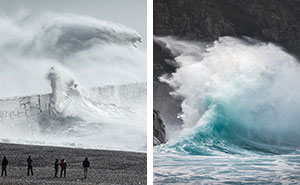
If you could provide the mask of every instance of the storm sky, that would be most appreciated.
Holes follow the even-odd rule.
[[[81,0],[53,0],[49,1],[43,0],[0,0],[0,13],[10,16],[14,16],[17,12],[25,10],[33,14],[39,14],[45,11],[51,11],[61,13],[74,13],[92,16],[102,20],[110,21],[120,23],[125,25],[134,29],[140,33],[143,39],[141,46],[146,48],[147,42],[147,4],[146,0],[87,0],[89,1]]]

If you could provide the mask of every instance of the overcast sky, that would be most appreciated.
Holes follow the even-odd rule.
[[[24,8],[34,14],[39,14],[44,11],[48,10],[60,13],[63,12],[75,13],[89,15],[93,16],[100,19],[105,20],[121,23],[134,29],[140,33],[143,39],[142,47],[146,47],[147,29],[147,4],[146,0],[0,0],[0,10],[7,15],[14,15],[20,8]]]

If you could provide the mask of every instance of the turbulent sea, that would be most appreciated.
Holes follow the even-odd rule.
[[[155,184],[175,183],[180,184],[300,184],[300,178],[300,92],[300,68],[299,61],[280,47],[270,43],[265,43],[249,38],[222,37],[212,43],[184,41],[169,37],[158,37],[155,41],[168,49],[176,58],[168,63],[177,67],[176,73],[160,77],[161,81],[167,83],[174,89],[173,96],[182,100],[182,112],[179,116],[183,121],[184,125],[179,133],[175,134],[167,127],[168,143],[154,148],[154,180]]]
[[[0,60],[0,118],[0,142],[24,144],[31,144],[72,147],[134,151],[146,152],[146,49],[138,46],[142,39],[140,34],[131,28],[118,23],[101,20],[88,15],[82,15],[67,13],[45,12],[39,15],[33,15],[27,12],[21,11],[14,16],[9,17],[1,13],[0,20],[0,49],[1,53]],[[47,99],[39,99],[34,102],[32,97],[18,98],[26,96],[51,93],[51,97]],[[91,87],[102,87],[110,84],[112,91],[91,91]],[[48,111],[37,110],[43,103]]]

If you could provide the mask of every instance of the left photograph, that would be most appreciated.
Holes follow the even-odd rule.
[[[0,4],[0,66],[0,158],[2,166],[0,184],[138,184],[147,184],[147,178],[147,64],[147,0],[113,0],[83,1],[79,0],[49,1],[29,0],[25,2],[20,0],[2,0]]]

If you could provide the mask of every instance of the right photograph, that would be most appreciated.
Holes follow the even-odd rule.
[[[300,0],[154,0],[153,13],[154,40],[153,47],[154,58],[153,69],[153,91],[154,99],[153,122],[154,168],[154,184],[299,184],[300,180],[300,32]]]

